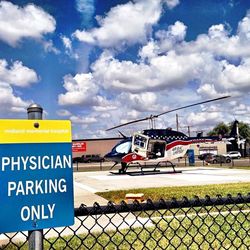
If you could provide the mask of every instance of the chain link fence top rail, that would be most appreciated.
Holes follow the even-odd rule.
[[[123,201],[118,206],[110,202],[105,206],[101,206],[96,202],[91,208],[83,205],[75,209],[75,223],[72,227],[52,228],[44,230],[44,249],[136,249],[226,249],[250,249],[250,193],[246,197],[239,194],[235,198],[230,195],[226,197],[218,196],[214,198],[207,196],[202,200],[197,196],[190,200],[185,197],[181,200],[174,199],[167,201],[162,199],[156,203],[148,200],[144,203],[135,202],[132,204],[128,204]],[[16,232],[18,233],[4,234],[0,234],[0,249],[28,249],[27,236],[27,232]]]

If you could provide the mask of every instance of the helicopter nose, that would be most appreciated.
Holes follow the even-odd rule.
[[[110,161],[116,162],[120,162],[122,157],[116,154],[117,153],[110,152],[105,155],[104,156],[105,160]]]
[[[110,152],[105,155],[104,156],[105,160],[110,161],[112,161],[114,157],[112,153]]]

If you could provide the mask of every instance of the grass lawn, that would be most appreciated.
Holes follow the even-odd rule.
[[[47,239],[44,243],[44,249],[60,249],[108,249],[106,250],[121,249],[172,249],[249,249],[250,243],[250,239],[248,233],[250,229],[249,218],[249,208],[248,204],[243,205],[218,207],[197,208],[177,210],[163,210],[148,212],[136,213],[135,215],[141,218],[149,217],[152,223],[151,226],[143,227],[130,227],[126,229],[111,230],[65,237]],[[218,194],[225,196],[230,193],[231,195],[235,196],[239,193],[246,195],[250,192],[250,183],[221,184],[215,185],[191,186],[138,189],[125,190],[97,193],[97,194],[107,199],[118,203],[125,198],[125,193],[144,193],[145,199],[150,198],[156,202],[161,198],[167,200],[173,197],[180,199],[184,196],[192,199],[197,194],[201,199],[207,195],[214,197]],[[10,250],[18,248],[10,243],[5,249]],[[222,212],[233,211],[242,211],[238,213],[223,214]],[[21,249],[25,250],[29,248],[26,243]]]
[[[109,230],[105,231],[93,232],[86,234],[79,234],[76,236],[71,236],[47,239],[44,243],[44,249],[72,249],[104,249],[108,250],[119,249],[125,250],[130,249],[166,249],[170,250],[179,249],[191,249],[195,250],[202,249],[249,249],[250,243],[249,233],[250,225],[248,215],[248,211],[244,212],[243,207],[238,207],[241,213],[219,213],[217,209],[217,214],[203,213],[192,209],[192,213],[181,217],[174,213],[169,217],[166,210],[161,210],[161,216],[155,217],[151,214],[149,219],[152,223],[148,226],[132,226],[125,229]],[[11,250],[18,249],[11,244],[4,249]],[[27,250],[28,246],[26,244],[20,249]]]
[[[209,165],[209,167],[214,167],[218,168],[222,167],[220,168],[236,169],[241,169],[250,170],[250,166],[248,165],[245,166],[241,165],[237,166],[239,165],[224,165],[220,166],[219,164],[212,164],[214,165]]]
[[[144,193],[144,200],[149,198],[154,201],[159,201],[162,197],[164,200],[168,200],[174,197],[177,199],[181,199],[184,195],[185,196],[191,199],[196,195],[203,199],[207,195],[214,197],[218,194],[222,195],[223,197],[230,193],[233,196],[235,196],[239,193],[246,195],[250,192],[250,182],[246,183],[242,183],[222,184],[210,185],[192,186],[170,187],[151,188],[137,189],[121,190],[105,192],[99,192],[96,194],[106,199],[114,202],[117,204],[124,200],[127,193]]]

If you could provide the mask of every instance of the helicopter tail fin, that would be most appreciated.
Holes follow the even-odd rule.
[[[129,138],[120,131],[118,131],[121,136],[125,139]]]
[[[237,138],[239,138],[239,130],[238,125],[239,123],[236,119],[233,124],[232,129],[230,133],[230,137]]]

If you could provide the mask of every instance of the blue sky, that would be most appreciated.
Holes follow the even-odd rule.
[[[236,118],[250,124],[249,94],[250,90],[250,2],[242,0],[122,0],[62,0],[58,1],[46,0],[28,1],[24,0],[0,1],[0,92],[0,118],[26,118],[26,108],[33,102],[40,104],[44,109],[44,119],[71,119],[74,138],[117,137],[117,131],[106,132],[105,129],[118,124],[196,102],[231,94],[231,99],[178,112],[181,129],[186,132],[186,126],[190,126],[193,132],[200,129],[208,130],[221,121],[230,122]],[[160,117],[156,122],[157,127],[175,127],[175,113]],[[137,130],[148,127],[148,122],[121,128],[124,133],[129,134]]]

